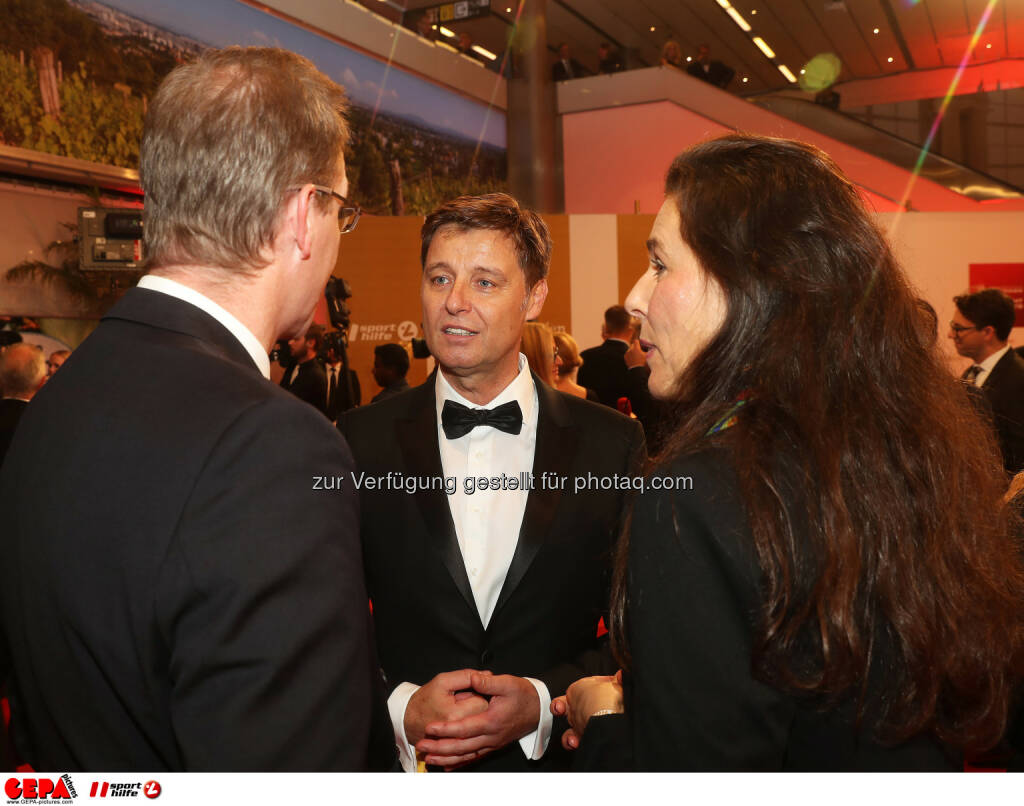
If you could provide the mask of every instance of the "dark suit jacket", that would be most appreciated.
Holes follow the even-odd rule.
[[[262,377],[248,354],[224,327],[194,306],[152,290],[130,289],[61,371],[37,394],[22,420],[0,480],[0,552],[8,572],[2,589],[5,629],[13,655],[12,699],[19,748],[37,770],[353,770],[366,766],[373,676],[376,672],[358,536],[358,502],[352,492],[314,492],[314,475],[343,475],[354,467],[348,447],[323,416]]]
[[[580,352],[583,363],[578,372],[577,383],[595,391],[601,403],[616,409],[619,398],[626,397],[630,400],[632,410],[642,422],[649,437],[657,408],[649,393],[647,383],[650,373],[646,366],[627,368],[624,358],[629,346],[616,339],[607,339],[600,345]]]
[[[552,80],[556,82],[568,80],[575,78],[581,78],[586,74],[582,67],[574,59],[570,59],[570,65],[568,70],[563,62],[559,59],[554,64],[552,68]]]
[[[1010,474],[1024,469],[1024,360],[1011,348],[996,364],[984,381],[981,388],[990,406],[1005,467]]]
[[[349,389],[341,382],[342,376],[341,368],[339,364],[338,373],[338,382],[333,388],[329,388],[330,384],[329,374],[331,369],[327,366],[324,367],[325,387],[329,389],[328,401],[325,413],[330,420],[335,421],[342,412],[361,404],[361,389],[357,373],[353,369],[348,370],[351,383],[351,396],[349,396]]]
[[[291,380],[295,364],[290,364],[283,375],[280,385],[321,412],[327,414],[327,380],[324,367],[318,359],[314,358],[298,365],[298,374]]]
[[[422,685],[441,672],[471,668],[540,679],[554,697],[563,693],[569,684],[585,674],[610,673],[609,658],[600,654],[595,630],[607,608],[612,554],[626,497],[625,491],[592,490],[573,493],[574,476],[627,476],[637,468],[644,454],[642,432],[636,423],[593,403],[555,391],[534,377],[540,404],[534,466],[537,486],[529,495],[518,544],[497,603],[486,630],[481,623],[459,547],[446,494],[440,490],[416,493],[364,491],[361,495],[364,555],[381,661],[390,689],[405,681]],[[395,471],[422,476],[443,475],[437,436],[434,382],[433,378],[408,392],[344,414],[337,425],[349,439],[360,470],[373,477]],[[543,760],[529,763],[516,742],[486,757],[472,768],[490,770],[556,769],[567,765],[557,726]],[[546,471],[569,477],[565,491],[541,490],[540,474]]]
[[[0,465],[1,467],[21,417],[28,404],[24,401],[11,398],[0,399]]]
[[[705,71],[702,64],[696,61],[687,66],[686,70],[691,75],[716,86],[722,89],[726,89],[735,74],[735,70],[719,61],[712,60],[709,65],[709,69]]]
[[[647,491],[635,499],[629,551],[629,611],[627,617],[631,667],[624,679],[626,716],[596,717],[587,725],[578,762],[584,769],[631,768],[642,770],[728,771],[733,770],[943,770],[957,766],[935,742],[922,737],[892,748],[873,741],[868,727],[858,731],[853,725],[853,708],[841,707],[823,712],[789,694],[757,680],[751,670],[756,621],[761,609],[761,575],[731,456],[724,448],[711,448],[677,460],[653,474],[660,478],[692,478],[691,490]],[[885,669],[884,649],[878,649],[878,669]]]

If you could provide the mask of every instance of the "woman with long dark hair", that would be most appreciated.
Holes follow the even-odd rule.
[[[583,767],[602,768],[611,763],[645,769],[962,769],[962,753],[993,747],[1002,737],[1024,657],[1024,573],[1002,495],[1006,486],[994,440],[921,327],[915,295],[853,186],[824,153],[808,144],[731,134],[693,147],[675,159],[667,175],[665,200],[648,241],[650,264],[625,304],[641,321],[652,395],[674,403],[675,430],[648,472],[620,547],[612,609],[612,635],[624,677],[579,680],[552,710],[568,711],[572,728],[562,742],[581,749]]]

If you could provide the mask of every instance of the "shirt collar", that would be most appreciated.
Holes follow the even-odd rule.
[[[523,415],[523,422],[529,422],[536,404],[537,397],[532,374],[525,356],[522,352],[518,356],[518,374],[499,394],[486,404],[482,405],[470,402],[458,393],[447,380],[440,368],[436,374],[435,389],[435,400],[437,423],[441,423],[441,412],[445,401],[450,400],[472,409],[491,409],[513,400],[518,402]]]
[[[1006,353],[1011,347],[1007,344],[1005,347],[997,351],[989,356],[983,361],[978,364],[982,369],[983,372],[987,373],[991,371],[998,362]]]
[[[197,307],[212,317],[227,329],[240,343],[249,354],[264,377],[270,379],[270,364],[269,357],[263,346],[251,331],[233,315],[221,306],[203,294],[188,286],[170,279],[149,274],[141,278],[138,287],[169,295]]]

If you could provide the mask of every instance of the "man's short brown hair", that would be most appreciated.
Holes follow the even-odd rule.
[[[461,230],[487,229],[501,232],[511,239],[514,245],[518,264],[524,273],[527,287],[531,288],[540,280],[546,278],[549,270],[552,244],[547,226],[537,213],[520,206],[516,199],[506,193],[493,193],[479,196],[462,196],[444,204],[428,215],[421,231],[421,266],[425,266],[428,252],[434,237],[441,228],[451,226]]]
[[[302,56],[280,49],[234,47],[208,51],[195,62],[174,69],[163,81],[150,105],[143,135],[140,172],[145,195],[144,228],[147,259],[150,266],[205,265],[244,270],[263,267],[267,262],[264,251],[273,239],[284,197],[290,189],[309,183],[331,186],[336,182],[339,163],[348,139],[345,92]]]

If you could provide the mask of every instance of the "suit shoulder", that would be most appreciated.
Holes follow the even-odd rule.
[[[421,410],[422,406],[433,405],[434,399],[432,389],[425,389],[423,384],[362,406],[351,409],[339,415],[337,423],[339,430],[348,437],[360,433],[365,429],[380,428],[383,424],[399,419],[407,418],[412,414]]]

